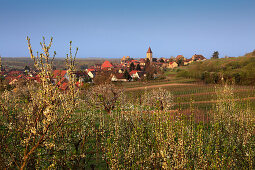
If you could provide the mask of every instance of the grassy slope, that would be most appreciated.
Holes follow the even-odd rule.
[[[180,69],[182,70],[178,73],[178,76],[183,77],[188,77],[198,79],[204,79],[205,75],[206,75],[208,84],[209,83],[213,83],[216,78],[218,82],[222,76],[223,76],[225,80],[233,81],[237,84],[248,85],[254,85],[255,69],[255,51],[240,57],[239,57],[215,59],[211,59],[203,62],[196,62],[191,64],[184,69]]]

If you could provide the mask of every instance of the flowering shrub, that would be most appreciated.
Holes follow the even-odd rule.
[[[165,89],[160,88],[158,89],[154,89],[150,91],[146,91],[144,95],[144,105],[149,107],[151,109],[155,109],[163,111],[164,110],[170,110],[172,106],[173,102],[173,97],[170,91],[165,90]]]
[[[2,144],[5,156],[10,159],[3,161],[5,167],[9,165],[11,167],[16,166],[21,169],[23,169],[30,165],[35,168],[37,164],[36,160],[43,156],[42,155],[47,154],[50,149],[56,146],[55,141],[57,133],[63,130],[63,126],[72,115],[76,106],[77,93],[74,87],[74,77],[71,73],[70,79],[70,89],[67,95],[63,93],[51,82],[52,72],[52,63],[51,65],[49,50],[52,44],[52,38],[48,46],[46,45],[45,40],[41,44],[43,51],[40,55],[34,56],[31,46],[29,37],[28,39],[28,44],[31,57],[34,60],[35,66],[40,72],[40,77],[41,83],[35,87],[34,85],[30,84],[26,87],[27,99],[21,98],[21,93],[15,95],[14,92],[6,91],[3,94],[0,101],[1,107],[1,117],[4,122],[1,126],[3,130],[2,132],[1,130]],[[70,51],[70,55],[66,60],[72,63],[68,65],[68,71],[70,74],[74,69],[73,64],[74,59]]]

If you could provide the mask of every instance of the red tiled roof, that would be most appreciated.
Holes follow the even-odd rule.
[[[80,87],[84,84],[81,82],[80,84],[79,80],[77,83],[76,81],[76,86],[79,87]]]
[[[24,73],[21,71],[11,71],[7,74],[10,75],[16,75],[14,74],[18,75]]]
[[[27,80],[35,80],[37,78],[33,77],[26,77]]]
[[[87,69],[87,72],[94,71],[96,70],[94,69]]]
[[[131,60],[131,62],[132,62],[134,63],[139,61],[135,60]]]
[[[109,68],[114,66],[109,62],[109,61],[105,61],[101,66],[101,68]]]
[[[61,85],[61,83],[66,82],[67,82],[67,79],[63,77],[61,79],[57,84],[57,85]]]
[[[15,77],[13,76],[7,76],[6,78],[5,76],[5,81],[6,79],[9,84],[11,81],[15,79]]]
[[[66,90],[68,87],[68,83],[64,82],[66,83],[61,84],[61,86],[59,88],[62,90]]]
[[[68,72],[65,70],[54,70],[53,74],[53,78],[60,78],[64,77],[64,75]]]
[[[145,63],[145,59],[141,58],[143,59],[140,59],[141,64],[142,63]]]
[[[135,70],[133,70],[128,74],[132,75],[137,73],[139,71]]]

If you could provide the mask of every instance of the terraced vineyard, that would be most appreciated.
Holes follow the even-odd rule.
[[[216,91],[222,86],[220,85],[216,85],[196,84],[163,84],[159,85],[149,86],[146,89],[149,90],[153,88],[163,88],[169,90],[173,94],[174,98],[174,105],[173,109],[183,110],[193,108],[193,109],[202,110],[210,110],[213,108],[215,108],[215,104],[217,100],[217,96]],[[254,110],[255,108],[255,90],[254,86],[232,86],[235,98],[234,100],[240,101],[238,103],[241,107],[245,108],[249,105],[252,110]],[[142,94],[145,89],[146,88],[141,88],[138,87],[134,88],[127,88],[129,95],[133,96],[134,94],[137,98],[141,92]]]

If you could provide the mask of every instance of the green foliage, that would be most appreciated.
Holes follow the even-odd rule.
[[[214,52],[211,58],[214,59],[219,59],[219,52],[218,51],[214,51]]]
[[[137,71],[141,71],[141,69],[140,64],[137,64],[136,69]]]
[[[124,78],[128,80],[132,79],[131,78],[131,77],[127,70],[125,70],[124,73]]]
[[[213,60],[209,60],[201,62],[195,62],[188,66],[185,70],[181,70],[178,74],[179,77],[192,78],[203,80],[206,83],[210,83],[217,84],[222,83],[222,81],[228,82],[228,83],[232,84],[234,83],[240,85],[254,85],[255,81],[254,82],[255,72],[255,56],[252,54],[255,52],[247,54],[243,57],[232,58],[228,58]]]
[[[183,66],[184,64],[184,59],[183,58],[179,58],[177,61],[178,66]]]
[[[135,70],[135,66],[133,62],[130,64],[129,71]]]

